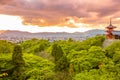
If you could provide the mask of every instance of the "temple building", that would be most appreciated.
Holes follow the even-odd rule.
[[[106,27],[106,35],[107,39],[120,39],[120,31],[116,31],[114,30],[116,27],[112,25],[111,18],[110,20],[110,25]]]

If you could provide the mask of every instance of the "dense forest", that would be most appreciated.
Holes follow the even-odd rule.
[[[70,38],[67,40],[60,40],[52,42],[48,40],[43,40],[35,39],[29,40],[15,44],[4,40],[0,40],[0,80],[120,80],[120,41],[115,42],[106,47],[102,46],[105,39],[105,37],[103,36],[94,36],[96,37],[89,38],[83,41],[75,41]]]

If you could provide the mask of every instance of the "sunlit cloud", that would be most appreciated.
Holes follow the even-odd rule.
[[[4,14],[14,16],[19,16],[22,21],[21,22],[22,25],[27,26],[36,26],[41,28],[42,27],[50,27],[50,28],[55,26],[65,28],[65,27],[72,28],[83,28],[100,29],[104,29],[109,23],[110,16],[112,19],[113,17],[113,24],[117,25],[115,26],[120,26],[119,21],[120,15],[120,9],[119,0],[104,0],[104,2],[101,0],[92,0],[94,1],[86,0],[1,0],[0,5],[0,14]],[[119,30],[119,27],[118,28]]]
[[[62,27],[54,26],[48,27],[50,26],[43,27],[33,26],[31,25],[27,26],[22,24],[22,19],[18,16],[14,16],[4,15],[0,15],[0,22],[1,22],[0,26],[0,30],[18,30],[23,31],[34,32],[32,33],[37,32],[71,32],[69,33],[76,32],[83,32],[91,29],[89,28],[85,28],[81,27],[77,28],[70,28],[66,26]]]

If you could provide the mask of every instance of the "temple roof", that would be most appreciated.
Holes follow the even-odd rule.
[[[108,26],[105,28],[117,28],[114,26]]]
[[[110,22],[109,26],[105,27],[108,28],[116,28],[116,27],[112,25],[112,22],[110,17]]]

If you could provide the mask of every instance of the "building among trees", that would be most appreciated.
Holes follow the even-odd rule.
[[[120,39],[120,31],[117,31],[113,30],[117,27],[115,26],[113,26],[110,18],[110,25],[106,27],[106,33],[107,39]]]

